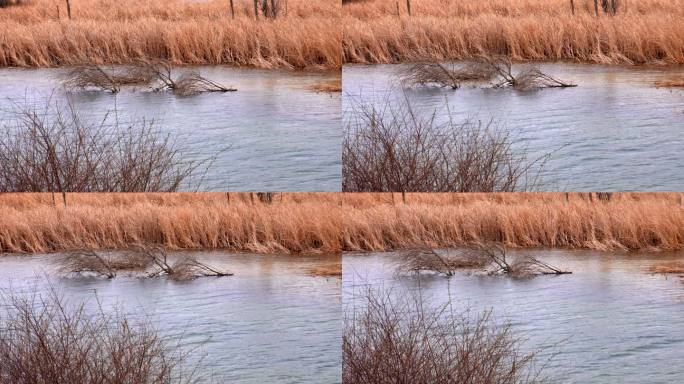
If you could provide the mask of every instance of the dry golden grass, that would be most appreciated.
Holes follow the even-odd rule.
[[[68,194],[66,208],[58,198],[56,207],[50,194],[0,194],[0,252],[54,252],[79,249],[105,249],[126,248],[136,244],[162,246],[172,249],[223,249],[231,251],[270,253],[331,253],[343,251],[379,251],[426,247],[456,247],[475,242],[500,242],[509,247],[561,247],[606,250],[676,250],[684,248],[684,208],[681,193],[628,193],[607,195],[574,193],[531,193],[405,194],[405,202],[400,193],[357,194],[353,193],[277,193],[271,204],[261,203],[255,193],[150,193],[146,194]]]
[[[337,252],[341,243],[341,226],[338,219],[339,211],[335,197],[313,194],[277,194],[272,204],[260,203],[256,195],[245,194],[207,193],[154,194],[67,194],[67,208],[60,203],[54,208],[50,194],[12,194],[0,195],[0,252],[51,252],[76,249],[106,249],[125,248],[137,244],[166,247],[170,249],[214,249],[266,253]]]
[[[615,16],[600,13],[599,17],[594,16],[593,0],[575,0],[576,14],[572,15],[569,0],[412,0],[412,17],[407,16],[406,1],[384,0],[363,1],[343,5],[343,58],[346,63],[384,63],[425,60],[467,59],[480,55],[507,55],[515,60],[568,60],[611,64],[664,63],[684,63],[684,23],[679,22],[684,18],[684,0],[661,0],[623,1]]]
[[[243,65],[271,68],[339,68],[341,64],[340,2],[333,0],[311,2],[306,0],[289,0],[275,20],[262,17],[255,21],[252,0],[235,0],[235,20],[231,16],[228,0],[195,1],[177,0],[124,1],[90,0],[72,1],[72,20],[68,20],[64,0],[34,0],[27,5],[0,9],[0,66],[44,67],[65,65],[130,63],[138,59],[164,59],[176,64],[220,64]]]

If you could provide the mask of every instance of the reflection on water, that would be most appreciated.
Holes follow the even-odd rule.
[[[120,118],[153,119],[163,128],[174,135],[186,150],[183,154],[185,159],[205,159],[221,151],[205,179],[202,190],[279,191],[339,191],[341,187],[340,130],[341,119],[339,94],[319,93],[309,90],[312,85],[340,77],[338,73],[323,73],[246,69],[238,69],[227,67],[197,67],[202,75],[213,81],[237,88],[238,92],[222,93],[207,93],[189,97],[179,97],[169,93],[155,93],[127,88],[117,95],[101,92],[74,93],[71,98],[80,111],[92,113],[100,119],[107,112],[117,107]],[[58,89],[60,77],[64,70],[56,69],[25,70],[21,69],[1,69],[0,74],[0,121],[7,118],[6,112],[12,100],[22,103],[26,99],[44,104],[44,99],[52,94],[55,99],[64,99],[64,93]]]
[[[572,275],[544,276],[523,280],[460,273],[450,279],[434,276],[397,276],[393,267],[397,255],[392,253],[361,255],[346,253],[343,257],[343,301],[347,308],[353,297],[359,297],[367,285],[398,291],[420,289],[426,301],[438,304],[446,301],[450,295],[456,309],[493,310],[497,319],[510,321],[531,348],[546,348],[541,358],[560,352],[548,364],[546,372],[564,383],[671,383],[684,381],[684,289],[684,283],[675,277],[647,274],[648,267],[666,258],[683,260],[684,255],[609,255],[604,253],[559,251],[528,251],[549,264],[574,271]]]
[[[87,300],[89,310],[96,305],[94,292],[106,308],[117,304],[129,317],[147,316],[163,335],[181,338],[188,348],[199,348],[192,361],[196,363],[199,355],[205,355],[200,367],[208,370],[218,383],[339,383],[341,379],[341,291],[339,278],[310,277],[307,271],[313,266],[339,261],[339,256],[298,257],[223,254],[216,252],[197,255],[200,261],[234,272],[236,276],[221,278],[202,278],[189,282],[174,282],[163,278],[145,279],[121,276],[111,280],[63,278],[55,274],[55,255],[30,257],[22,256],[0,257],[0,292],[6,292],[10,288],[15,292],[47,289],[46,274],[54,286],[70,300]]]
[[[557,150],[546,165],[543,175],[546,190],[583,191],[605,190],[610,191],[668,191],[684,189],[684,180],[681,176],[680,167],[684,160],[684,91],[654,87],[655,82],[671,76],[684,76],[684,68],[633,68],[593,65],[545,64],[540,67],[548,74],[579,85],[575,88],[547,89],[530,92],[521,92],[510,89],[485,89],[467,86],[456,91],[443,88],[417,87],[404,90],[406,97],[418,108],[431,112],[436,109],[445,114],[445,100],[454,117],[473,117],[486,121],[492,119],[513,131],[523,146],[533,154],[532,158]],[[343,68],[343,110],[345,121],[350,118],[352,105],[403,96],[397,75],[404,65],[383,65],[363,66],[351,65]]]

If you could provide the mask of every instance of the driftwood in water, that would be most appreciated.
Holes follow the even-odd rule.
[[[500,81],[494,84],[494,88],[509,87],[524,91],[542,88],[557,88],[576,87],[576,84],[566,82],[543,73],[538,67],[529,67],[514,75],[512,69],[512,63],[510,59],[506,57],[496,57],[490,58],[483,58],[493,69],[498,74]]]
[[[428,271],[450,277],[454,275],[458,270],[469,268],[486,268],[487,275],[504,275],[516,278],[524,278],[539,275],[554,275],[571,274],[572,272],[557,268],[530,256],[520,256],[512,259],[508,258],[505,247],[497,243],[479,243],[458,250],[445,253],[438,252],[429,248],[415,249],[403,252],[397,270],[401,273],[412,272],[417,273]]]

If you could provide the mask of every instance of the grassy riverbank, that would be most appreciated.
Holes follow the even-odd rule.
[[[272,196],[272,201],[251,193],[67,194],[65,208],[62,195],[40,194],[0,194],[0,252],[11,253],[38,252],[55,252],[78,249],[126,248],[136,244],[165,246],[171,249],[223,249],[231,251],[269,253],[330,253],[344,251],[384,251],[424,246],[437,247],[456,247],[478,241],[499,241],[511,247],[557,247],[604,250],[676,250],[684,248],[684,216],[683,195],[678,193],[583,194],[577,193],[427,194],[402,194],[279,193]]]
[[[507,55],[515,60],[539,60],[550,61],[565,60],[611,64],[629,64],[684,63],[684,24],[677,22],[684,17],[684,0],[672,0],[618,1],[616,11],[599,9],[597,14],[592,0],[574,0],[574,14],[569,0],[514,0],[505,2],[494,0],[414,0],[397,2],[393,0],[351,1],[343,6],[343,61],[353,63],[389,63],[422,60],[455,60],[471,58],[480,55]],[[409,17],[407,4],[412,4]]]
[[[271,10],[260,10],[256,19],[252,0],[233,0],[233,15],[228,1],[216,0],[193,2],[180,0],[124,1],[81,0],[71,2],[71,18],[69,18],[64,0],[34,0],[24,4],[0,9],[0,66],[37,67],[48,67],[89,63],[98,64],[116,64],[129,63],[137,59],[166,59],[174,64],[241,65],[269,68],[337,69],[341,67],[340,42],[341,38],[339,1],[327,0],[312,3],[305,0],[296,0],[268,2],[278,4],[275,16]]]

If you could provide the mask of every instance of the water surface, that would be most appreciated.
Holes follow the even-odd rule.
[[[456,310],[492,311],[497,321],[509,321],[530,349],[543,348],[540,363],[557,353],[548,364],[546,371],[559,383],[672,383],[684,381],[684,292],[684,282],[674,276],[667,277],[647,273],[649,267],[665,260],[684,260],[684,255],[646,254],[612,255],[604,253],[581,251],[525,251],[552,265],[573,271],[572,275],[544,276],[521,280],[499,277],[481,276],[475,273],[462,272],[449,279],[438,276],[397,276],[395,268],[398,254],[387,253],[365,254],[344,254],[343,259],[343,303],[349,309],[355,298],[361,298],[368,285],[394,292],[420,291],[429,303],[437,305],[447,302],[450,296]]]
[[[676,191],[684,189],[684,177],[680,174],[684,159],[684,90],[656,88],[654,82],[674,76],[684,77],[684,67],[630,67],[576,64],[542,64],[542,72],[579,85],[574,88],[550,89],[522,92],[511,89],[484,89],[480,87],[466,86],[458,90],[433,87],[402,87],[398,75],[407,65],[351,65],[343,67],[343,112],[345,121],[351,119],[353,105],[372,103],[384,104],[387,99],[407,98],[416,109],[428,114],[436,109],[441,117],[446,116],[446,104],[456,119],[475,118],[486,122],[492,121],[512,131],[521,149],[529,151],[531,159],[553,152],[542,173],[544,190],[582,191]]]
[[[85,301],[87,311],[96,310],[95,294],[105,308],[118,307],[130,318],[147,317],[162,335],[181,342],[187,349],[195,349],[188,364],[191,369],[199,362],[204,375],[210,375],[216,383],[339,383],[341,378],[341,282],[339,278],[314,277],[309,275],[309,268],[326,263],[339,262],[339,256],[295,257],[213,253],[196,254],[200,260],[214,267],[226,269],[236,274],[231,277],[198,279],[188,282],[175,282],[164,278],[148,279],[120,276],[110,280],[91,278],[63,278],[56,270],[56,255],[32,256],[0,256],[0,292],[43,292],[52,285],[71,302]]]
[[[143,89],[126,87],[117,95],[105,92],[89,92],[70,94],[69,98],[80,112],[92,115],[99,120],[108,112],[117,109],[122,120],[154,119],[158,127],[174,136],[184,149],[183,158],[187,160],[206,159],[219,154],[202,183],[201,190],[278,191],[339,191],[341,187],[340,126],[341,122],[340,95],[314,92],[309,88],[315,84],[339,78],[339,73],[248,69],[216,66],[192,68],[212,81],[237,88],[238,92],[220,93],[208,93],[185,97],[174,96],[171,92],[150,92]],[[66,69],[0,69],[0,122],[11,117],[12,102],[45,104],[47,96],[62,102],[67,96],[59,83]],[[189,69],[176,69],[178,74]]]

